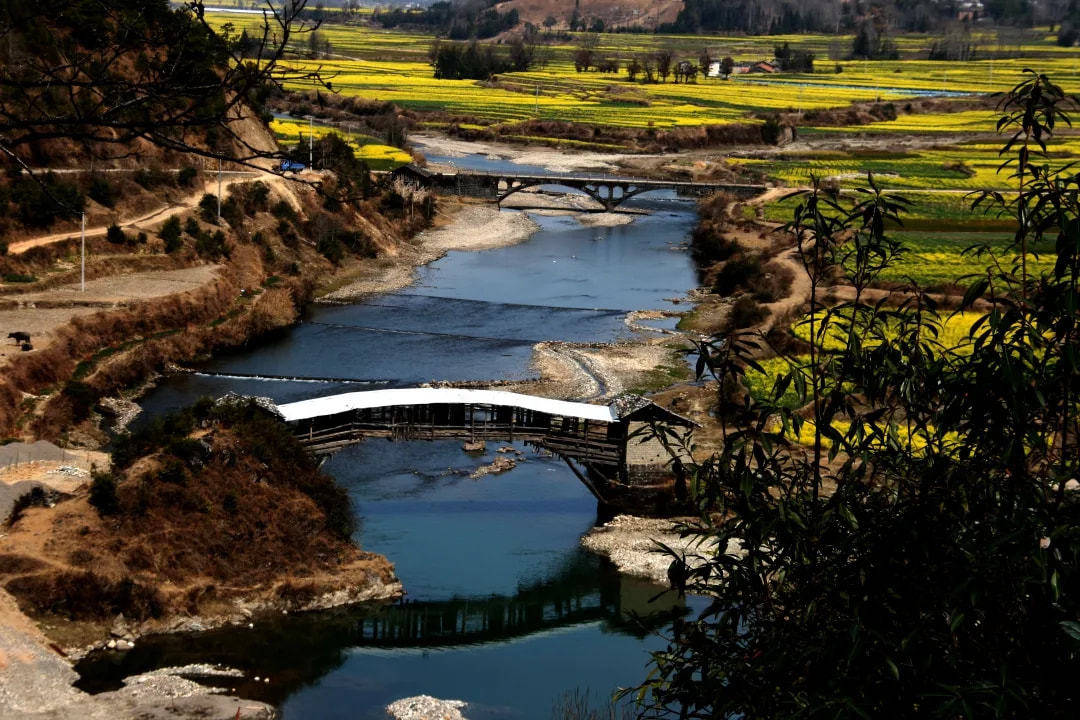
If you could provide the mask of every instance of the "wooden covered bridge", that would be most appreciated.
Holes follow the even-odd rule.
[[[328,455],[372,437],[399,440],[428,440],[445,439],[521,441],[561,456],[602,504],[618,507],[654,496],[666,508],[674,479],[672,452],[649,427],[661,426],[687,434],[696,424],[637,395],[621,396],[609,405],[570,402],[503,391],[447,388],[403,388],[347,393],[279,405],[276,410],[305,447],[317,455]]]
[[[683,196],[703,196],[716,192],[725,191],[742,198],[749,198],[763,193],[766,189],[763,185],[720,183],[703,183],[687,181],[645,179],[611,176],[595,176],[575,174],[558,175],[554,174],[492,173],[465,171],[453,172],[439,171],[408,164],[394,171],[391,176],[412,185],[423,187],[442,193],[488,198],[500,203],[513,194],[532,188],[548,186],[559,186],[583,192],[610,212],[627,200],[646,192],[657,190],[673,190]]]

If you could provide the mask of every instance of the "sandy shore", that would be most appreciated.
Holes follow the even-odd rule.
[[[577,171],[610,172],[618,170],[621,164],[634,160],[653,158],[659,160],[663,159],[663,155],[638,155],[626,153],[607,153],[584,151],[567,152],[556,148],[514,145],[491,142],[467,141],[434,134],[411,134],[408,140],[426,155],[438,155],[446,157],[462,157],[467,155],[482,154],[492,158],[504,159],[518,164],[544,167],[553,172],[572,172]]]
[[[677,553],[684,556],[691,567],[700,566],[716,549],[716,545],[698,544],[696,538],[681,536],[678,528],[681,523],[692,522],[689,518],[655,519],[624,515],[619,515],[606,524],[592,529],[582,537],[581,544],[585,549],[609,559],[615,564],[620,573],[642,578],[663,585],[669,585],[668,571],[673,558],[659,548],[658,543],[662,543]],[[741,553],[741,546],[732,540],[725,551],[729,554]]]
[[[385,258],[364,267],[360,274],[349,279],[346,284],[322,295],[319,300],[325,302],[347,302],[373,294],[392,292],[410,286],[415,280],[417,267],[433,262],[451,251],[482,251],[516,244],[527,240],[540,228],[526,213],[501,211],[495,205],[460,204],[451,207],[434,227],[416,236],[413,243],[394,258]]]

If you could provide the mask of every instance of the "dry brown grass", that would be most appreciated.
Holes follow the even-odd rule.
[[[382,557],[362,551],[332,528],[326,502],[347,503],[347,499],[288,436],[279,436],[258,423],[230,427],[214,424],[209,435],[202,431],[203,455],[167,450],[136,460],[117,483],[118,514],[103,516],[90,504],[86,489],[53,508],[32,508],[0,540],[0,583],[30,614],[68,620],[106,621],[119,613],[136,620],[209,612],[234,599],[261,595],[281,607],[302,607],[323,593],[342,587],[394,582],[392,566]]]

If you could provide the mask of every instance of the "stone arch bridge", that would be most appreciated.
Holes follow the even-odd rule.
[[[613,176],[596,176],[577,174],[541,174],[470,172],[445,172],[432,170],[414,165],[408,165],[394,171],[391,176],[412,185],[427,188],[443,194],[453,194],[492,199],[499,203],[512,195],[531,188],[550,186],[559,186],[583,192],[609,212],[614,210],[624,202],[643,193],[655,190],[672,190],[683,196],[702,196],[721,191],[728,192],[745,199],[759,195],[767,189],[762,185],[722,183],[705,183],[686,181],[645,179]]]

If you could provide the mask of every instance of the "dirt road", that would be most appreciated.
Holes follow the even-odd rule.
[[[196,207],[204,195],[208,193],[217,194],[217,182],[216,178],[207,182],[198,190],[184,197],[180,201],[134,218],[129,218],[118,223],[126,231],[148,231],[150,227]],[[12,243],[8,246],[8,254],[19,255],[33,248],[79,238],[80,230],[43,235]],[[288,178],[268,172],[244,171],[232,171],[228,173],[232,178],[222,182],[222,195],[231,186],[259,179],[267,183],[280,183]],[[86,237],[98,237],[107,234],[108,224],[86,228]]]

